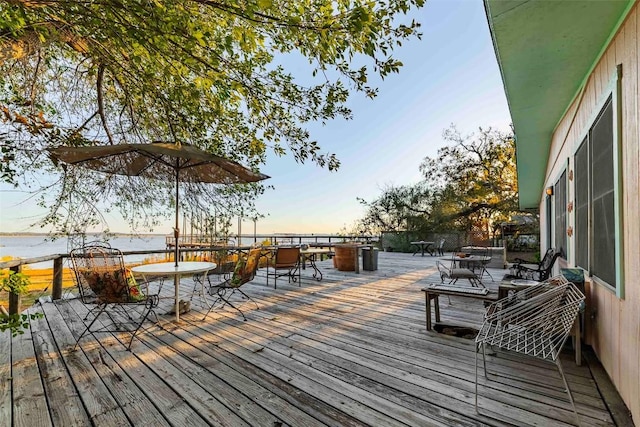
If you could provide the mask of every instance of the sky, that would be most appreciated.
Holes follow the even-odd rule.
[[[378,96],[372,100],[359,93],[352,94],[348,104],[353,114],[353,120],[335,120],[324,125],[314,124],[309,127],[312,136],[319,144],[323,152],[335,153],[341,162],[340,168],[333,173],[312,163],[299,164],[290,156],[280,157],[271,154],[261,172],[272,177],[264,183],[274,187],[266,191],[256,203],[258,212],[266,216],[255,223],[257,234],[290,233],[334,234],[352,230],[355,223],[364,216],[366,209],[356,199],[375,200],[389,185],[408,185],[421,181],[419,166],[425,157],[434,157],[445,143],[441,133],[453,124],[465,135],[490,126],[507,132],[511,121],[500,75],[490,37],[482,0],[428,0],[424,8],[412,12],[410,16],[421,23],[422,39],[406,42],[394,52],[394,57],[404,63],[399,74],[390,75],[378,85]],[[0,188],[0,230],[4,232],[40,232],[45,230],[30,227],[41,213],[21,192],[12,191],[3,184]],[[111,215],[108,219],[111,231],[129,232],[126,225],[117,217]],[[253,234],[253,221],[245,219],[241,224],[243,234]],[[172,220],[168,218],[165,232],[170,233]],[[154,232],[163,233],[163,227],[155,227]]]

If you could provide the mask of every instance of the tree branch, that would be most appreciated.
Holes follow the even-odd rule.
[[[97,92],[98,110],[101,120],[103,127],[107,135],[110,145],[114,145],[113,137],[108,125],[104,109],[103,89],[103,85],[104,73],[105,68],[104,64],[100,64],[98,69],[97,80]]]

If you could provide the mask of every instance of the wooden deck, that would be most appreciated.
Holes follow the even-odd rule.
[[[244,290],[258,301],[259,311],[252,302],[241,302],[247,321],[230,308],[215,310],[202,322],[202,302],[194,297],[191,312],[181,316],[181,324],[163,323],[163,328],[151,324],[133,343],[131,353],[110,334],[83,337],[79,350],[73,351],[75,338],[82,329],[86,308],[77,299],[42,304],[30,310],[43,312],[45,317],[33,322],[29,331],[13,339],[6,333],[0,336],[0,426],[125,426],[282,426],[427,426],[516,425],[557,426],[574,424],[574,416],[554,364],[503,354],[488,360],[492,381],[486,381],[480,369],[480,415],[474,409],[474,341],[426,331],[424,294],[419,289],[439,281],[434,258],[380,252],[379,270],[360,274],[337,272],[329,260],[319,263],[326,278],[320,283],[310,278],[311,270],[303,271],[302,287],[279,280],[277,290],[267,286],[264,269]],[[562,360],[584,426],[614,425],[586,363],[577,367],[569,351]],[[442,322],[478,327],[482,316],[482,301],[451,297],[451,305],[445,297],[441,298]],[[506,270],[490,270],[497,281]],[[157,312],[164,313],[171,300],[167,298]],[[190,280],[183,280],[183,291],[191,290]],[[166,283],[162,293],[171,294],[174,288]]]

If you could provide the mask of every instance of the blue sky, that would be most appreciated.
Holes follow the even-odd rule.
[[[324,127],[313,127],[314,135],[324,150],[337,154],[341,161],[341,168],[335,173],[309,164],[299,165],[291,158],[271,158],[263,171],[272,177],[268,182],[277,189],[264,195],[258,203],[259,210],[270,214],[256,224],[258,233],[288,232],[335,233],[344,228],[349,229],[366,212],[356,199],[374,200],[386,185],[400,185],[418,182],[421,178],[418,168],[425,156],[433,157],[444,143],[441,133],[453,123],[464,134],[476,131],[479,126],[509,130],[510,117],[481,0],[430,0],[414,16],[422,25],[423,37],[402,46],[394,55],[405,64],[399,74],[388,77],[379,87],[379,96],[372,100],[356,94],[350,102],[355,119],[348,121],[335,121]],[[254,225],[245,222],[248,232]]]
[[[345,228],[349,231],[365,211],[356,199],[374,200],[385,186],[410,184],[420,181],[419,165],[426,156],[433,157],[444,144],[441,132],[454,123],[463,134],[475,132],[479,126],[508,130],[510,118],[481,0],[428,0],[424,8],[411,15],[422,24],[423,40],[413,40],[397,50],[394,56],[405,64],[399,73],[386,78],[379,86],[379,96],[372,100],[355,93],[349,102],[354,118],[348,121],[336,120],[324,126],[312,125],[310,130],[324,152],[336,153],[341,162],[341,168],[334,173],[310,163],[300,165],[291,157],[270,156],[262,172],[272,177],[267,183],[276,188],[265,193],[257,203],[258,210],[267,216],[257,222],[257,233],[337,233]],[[20,203],[24,196],[1,187],[0,221],[2,231],[43,231],[29,228],[40,212],[29,203]],[[115,217],[108,217],[112,231],[127,232],[126,226]],[[253,223],[247,219],[243,224],[243,234],[253,233]],[[168,220],[166,233],[170,231],[172,220]],[[162,226],[153,231],[163,233]]]

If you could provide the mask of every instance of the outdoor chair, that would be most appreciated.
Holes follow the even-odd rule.
[[[300,247],[278,247],[272,259],[270,259],[267,265],[267,286],[269,283],[269,278],[271,275],[274,279],[274,290],[277,286],[277,278],[280,277],[287,276],[289,283],[298,281],[300,287]]]
[[[227,251],[225,250],[215,256],[213,261],[216,263],[216,267],[214,269],[210,270],[204,275],[200,275],[194,276],[194,282],[199,282],[205,278],[206,278],[210,286],[212,286],[211,277],[216,275],[218,282],[229,279],[235,268],[238,262],[231,260],[227,257]]]
[[[546,252],[543,258],[539,263],[535,264],[527,263],[524,259],[516,258],[514,263],[511,268],[511,274],[518,278],[531,279],[533,280],[544,281],[550,277],[551,272],[556,260],[560,256],[561,252],[556,252],[553,248],[549,248]]]
[[[260,248],[252,248],[246,258],[240,257],[230,278],[218,283],[211,284],[207,292],[216,298],[203,318],[204,321],[213,308],[218,302],[222,302],[221,308],[228,305],[240,313],[246,322],[246,317],[243,312],[230,301],[230,299],[236,291],[255,304],[257,309],[259,309],[258,304],[248,295],[240,287],[253,280],[259,265],[259,261],[262,251]]]
[[[465,268],[455,268],[453,260],[452,262],[451,268],[447,268],[442,262],[436,260],[436,264],[439,272],[440,273],[441,283],[445,283],[445,280],[449,280],[447,284],[452,285],[456,283],[460,279],[465,279],[469,281],[472,286],[477,287],[484,287],[478,275],[469,269]]]
[[[479,256],[483,258],[479,265],[480,269],[480,279],[484,278],[485,274],[489,276],[492,282],[494,281],[493,277],[487,269],[487,267],[490,263],[492,258],[492,250],[488,247],[480,247],[472,250],[471,254],[474,255]]]
[[[194,295],[198,293],[204,298],[205,296],[205,286],[212,287],[219,283],[226,281],[230,278],[235,269],[237,262],[233,261],[227,261],[225,257],[224,261],[221,256],[214,260],[216,267],[202,274],[195,274],[193,277],[194,288],[191,297],[190,301],[192,301]],[[200,291],[196,291],[199,286]],[[212,280],[213,276],[217,279]]]
[[[76,348],[79,341],[87,332],[93,334],[97,332],[128,332],[132,334],[128,344],[127,351],[131,348],[132,341],[149,315],[158,304],[158,296],[149,294],[147,285],[143,286],[138,285],[131,272],[125,268],[122,252],[104,243],[93,243],[70,251],[70,257],[81,300],[84,304],[93,306],[84,319],[85,323],[91,319],[76,341]],[[97,321],[102,317],[102,321]]]
[[[475,407],[478,412],[478,353],[482,350],[483,364],[485,376],[489,381],[486,359],[486,347],[489,346],[495,350],[503,350],[554,362],[560,374],[576,418],[579,421],[574,401],[563,371],[559,356],[580,311],[584,304],[585,297],[576,286],[560,276],[518,292],[508,297],[493,303],[487,308],[483,323],[476,337],[475,370]]]
[[[444,245],[446,241],[444,238],[440,240],[439,244],[436,248],[437,254],[440,256],[444,256]]]

